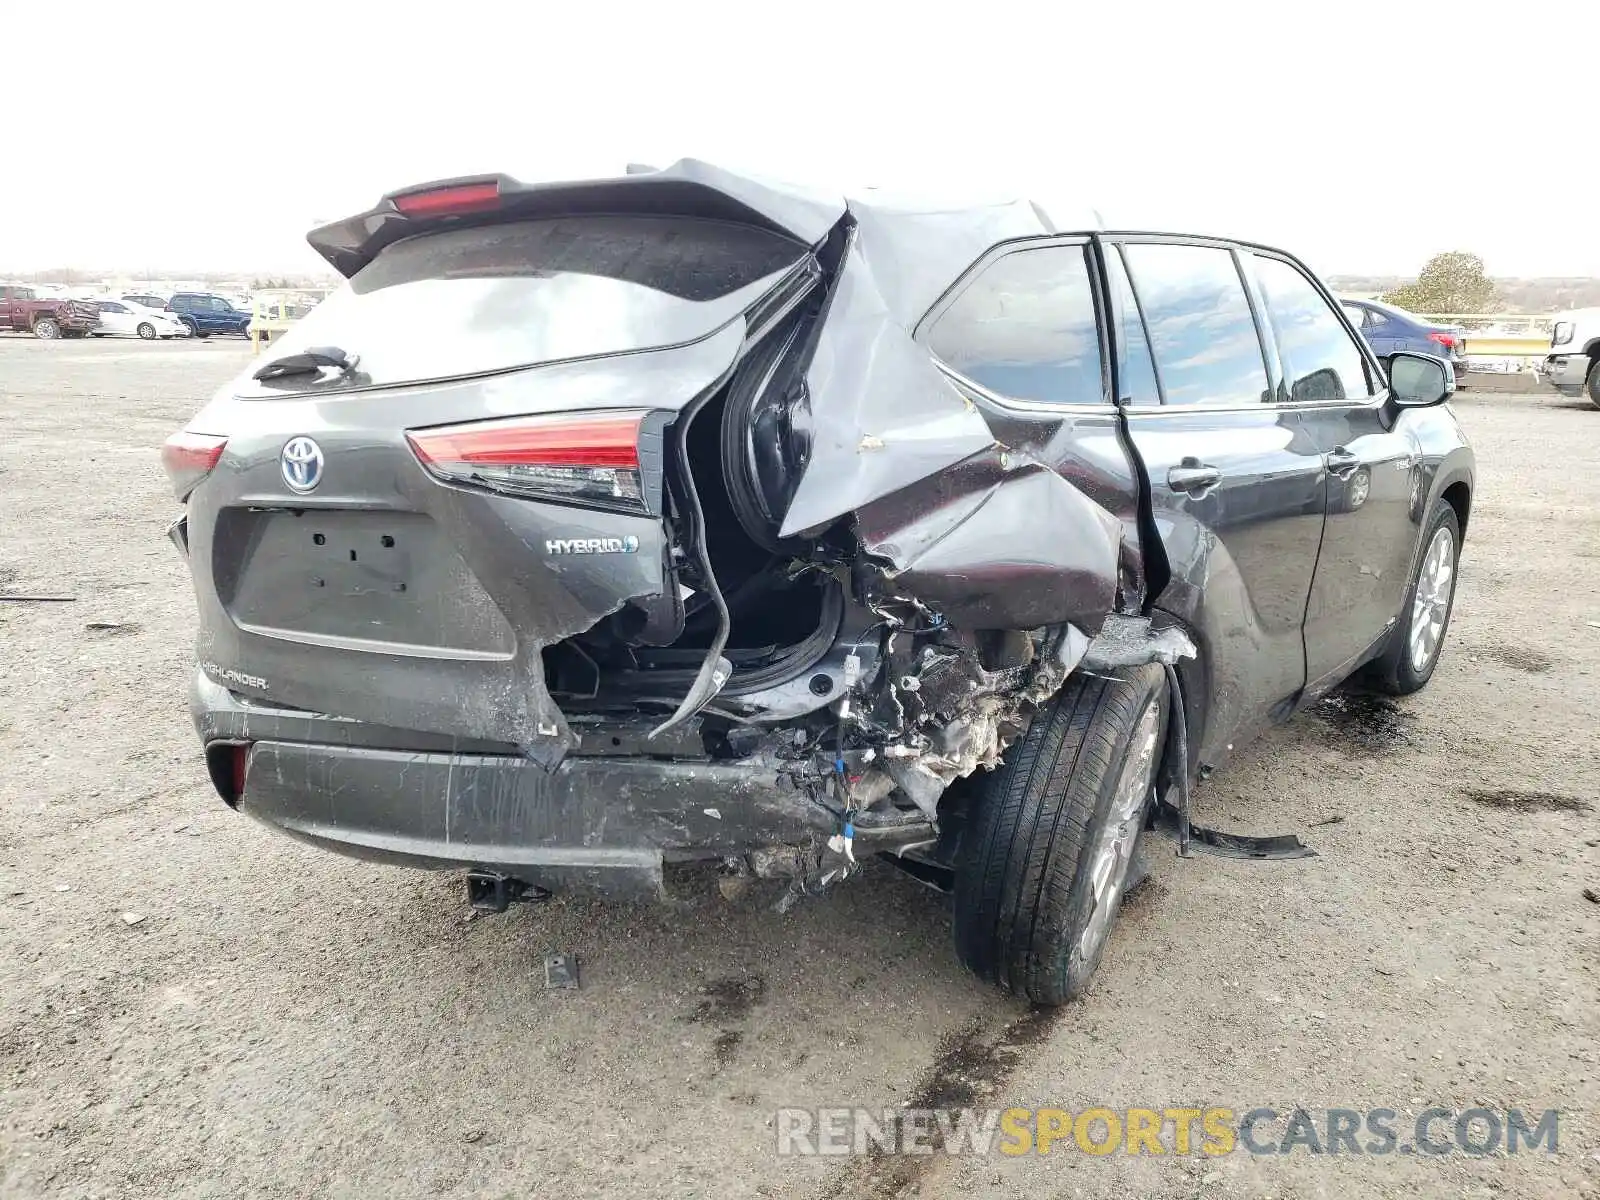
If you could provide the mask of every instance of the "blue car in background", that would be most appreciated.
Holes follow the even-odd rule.
[[[208,293],[178,292],[166,303],[166,309],[173,314],[189,329],[191,336],[203,338],[215,333],[248,336],[252,313],[235,308],[225,297]]]
[[[1341,303],[1352,322],[1366,339],[1387,369],[1389,357],[1399,351],[1423,353],[1443,358],[1451,362],[1458,380],[1467,368],[1465,333],[1460,327],[1435,324],[1395,306],[1374,300],[1342,299]]]

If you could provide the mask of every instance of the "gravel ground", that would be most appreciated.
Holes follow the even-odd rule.
[[[469,923],[457,878],[351,863],[274,834],[223,807],[208,786],[185,708],[193,612],[186,572],[161,532],[175,511],[154,451],[246,357],[237,342],[160,345],[0,338],[0,592],[72,594],[74,603],[0,603],[0,1193],[9,1196],[601,1195],[702,1196],[1600,1196],[1600,908],[1581,893],[1600,884],[1594,719],[1600,649],[1600,412],[1553,397],[1467,391],[1456,405],[1482,464],[1451,640],[1431,688],[1392,707],[1343,697],[1255,744],[1197,794],[1200,820],[1259,832],[1300,831],[1322,855],[1290,864],[1174,859],[1159,842],[1152,881],[1133,896],[1088,999],[1043,1018],[993,994],[957,968],[942,901],[884,867],[780,918],[759,889],[731,902],[693,875],[678,907],[627,908],[568,898]],[[1092,1157],[1073,1150],[1023,1158],[779,1159],[772,1122],[776,1107],[917,1102],[1057,1105],[1393,1108],[1403,1124],[1428,1105],[1562,1110],[1559,1155]],[[582,990],[545,992],[541,956],[558,948],[581,958]]]

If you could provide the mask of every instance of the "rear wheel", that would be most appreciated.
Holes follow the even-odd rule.
[[[959,956],[978,976],[1038,1004],[1059,1005],[1083,993],[1105,948],[1148,812],[1166,727],[1167,692],[1163,668],[1149,664],[1111,677],[1073,675],[1005,758],[1005,763],[976,789],[975,810],[958,857],[955,882],[955,935]]]
[[[1402,695],[1416,692],[1426,685],[1436,668],[1452,612],[1461,534],[1459,521],[1452,506],[1442,499],[1436,501],[1425,530],[1422,551],[1405,603],[1386,651],[1373,665],[1369,676],[1376,687],[1391,694]]]
[[[1600,357],[1597,357],[1591,364],[1587,377],[1585,388],[1586,395],[1595,407],[1600,408]]]
[[[33,331],[36,337],[45,340],[54,340],[60,337],[62,332],[60,325],[54,318],[46,317],[37,320],[33,326]]]

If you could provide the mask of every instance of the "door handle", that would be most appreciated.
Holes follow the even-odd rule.
[[[1199,462],[1196,458],[1186,457],[1177,465],[1170,468],[1167,477],[1168,485],[1173,491],[1187,493],[1198,493],[1216,485],[1221,481],[1222,471],[1217,467]]]
[[[1324,461],[1329,473],[1341,479],[1347,478],[1356,471],[1361,464],[1361,458],[1342,447],[1337,447],[1326,455]]]

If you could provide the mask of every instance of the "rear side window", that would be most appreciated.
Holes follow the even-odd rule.
[[[1295,402],[1364,401],[1371,395],[1364,356],[1329,304],[1303,272],[1285,261],[1257,255],[1255,259],[1256,276],[1260,284],[1283,363],[1286,399]]]
[[[774,232],[732,224],[675,217],[609,215],[541,219],[429,233],[394,244],[273,343],[274,351],[285,355],[314,345],[334,345],[361,358],[360,384],[420,382],[678,344],[706,336],[751,305],[807,254],[806,247]]]
[[[1104,393],[1099,335],[1085,246],[1045,246],[1012,252],[990,263],[935,320],[927,336],[928,346],[942,361],[967,378],[1000,395],[1026,401],[1068,404],[1104,404]]]
[[[1239,405],[1260,403],[1270,399],[1263,353],[1249,303],[1230,250],[1219,247],[1136,243],[1124,246],[1128,267],[1144,313],[1167,404]]]
[[[1156,405],[1160,403],[1160,393],[1155,374],[1151,350],[1144,326],[1123,260],[1120,246],[1107,246],[1106,263],[1110,289],[1110,307],[1118,332],[1118,374],[1122,403],[1132,405]]]

